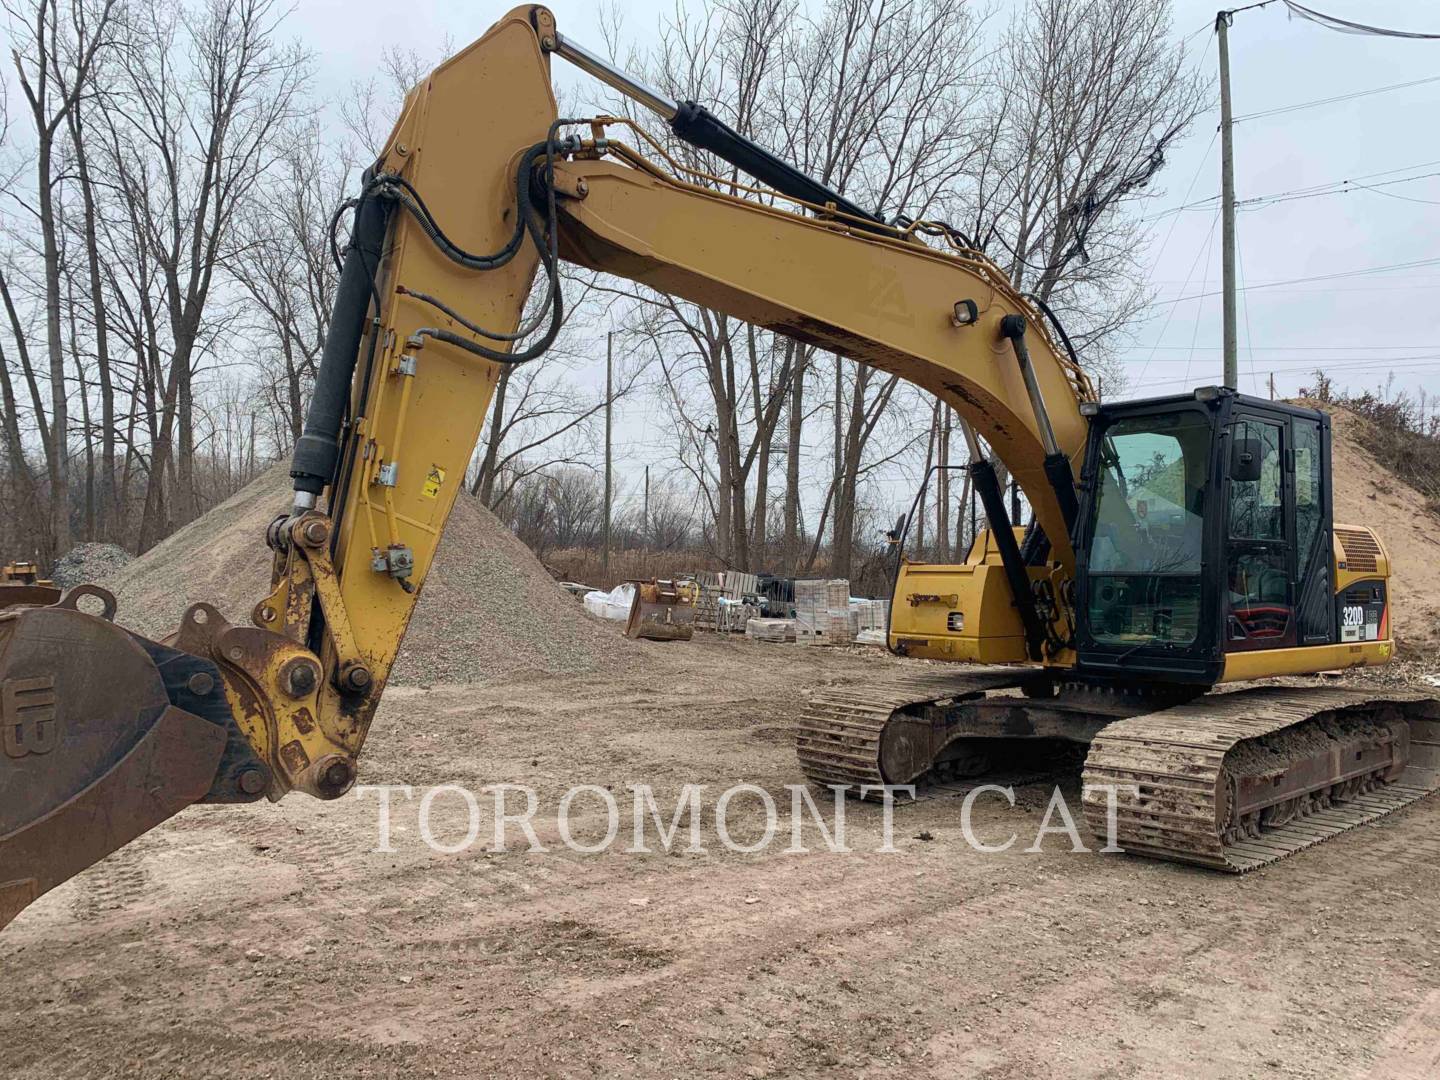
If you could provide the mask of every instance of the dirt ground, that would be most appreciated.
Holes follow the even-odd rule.
[[[362,783],[525,783],[539,790],[538,836],[550,851],[530,854],[514,829],[509,852],[493,852],[487,808],[479,841],[461,854],[435,854],[417,840],[416,804],[397,800],[391,853],[378,853],[374,794],[324,804],[294,796],[276,806],[194,808],[33,905],[0,938],[0,1068],[13,1080],[76,1078],[622,1076],[1215,1077],[1432,1077],[1440,1073],[1440,937],[1433,902],[1440,889],[1440,809],[1433,798],[1241,879],[1101,853],[1071,853],[1065,836],[1046,836],[1041,854],[1025,854],[1044,813],[1051,784],[1020,786],[1015,810],[993,794],[975,803],[975,831],[986,843],[1021,837],[1008,854],[978,854],[962,841],[959,799],[936,799],[895,810],[895,854],[879,854],[879,808],[849,806],[851,854],[827,852],[814,828],[804,833],[810,854],[732,854],[706,826],[703,854],[580,854],[561,845],[554,820],[560,795],[573,784],[610,785],[620,796],[622,838],[631,829],[627,784],[651,784],[667,817],[682,783],[707,784],[705,803],[737,781],[759,785],[788,808],[787,784],[799,783],[789,732],[809,688],[864,680],[899,662],[874,651],[700,640],[654,648],[642,675],[603,673],[391,690],[367,747]],[[436,800],[432,827],[446,843],[464,838],[463,803]],[[731,835],[748,843],[762,828],[758,797],[732,804]],[[604,831],[599,799],[590,797],[575,836],[584,842]],[[1061,780],[1078,809],[1074,774]]]

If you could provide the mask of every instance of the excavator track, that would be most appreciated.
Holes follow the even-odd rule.
[[[920,705],[979,696],[991,691],[1020,686],[1034,674],[1014,667],[980,667],[958,673],[926,673],[863,688],[830,688],[813,693],[799,723],[795,744],[800,765],[809,782],[822,786],[847,785],[863,788],[907,784],[925,774],[935,762],[929,725],[913,720],[905,711]]]
[[[1094,739],[1084,770],[1084,813],[1095,836],[1107,836],[1110,786],[1115,788],[1115,843],[1126,852],[1238,873],[1258,868],[1398,809],[1440,789],[1440,703],[1424,694],[1402,690],[1372,691],[1323,688],[1264,687],[1206,696],[1187,703],[1110,723]]]

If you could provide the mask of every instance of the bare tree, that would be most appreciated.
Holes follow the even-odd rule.
[[[350,136],[370,161],[379,156],[398,115],[406,93],[428,75],[439,59],[454,51],[453,42],[446,36],[435,56],[427,58],[414,50],[391,45],[381,50],[378,66],[381,74],[352,82],[350,93],[340,104],[340,118]]]
[[[794,0],[766,0],[755,4],[718,0],[691,11],[681,9],[663,29],[661,45],[650,63],[653,79],[671,96],[701,100],[739,132],[771,147],[841,193],[890,212],[923,213],[941,186],[959,176],[972,151],[961,120],[976,91],[973,18],[955,0],[830,0],[812,18]],[[684,458],[711,504],[718,555],[737,566],[767,555],[770,468],[780,419],[789,410],[783,548],[787,562],[795,561],[800,517],[799,424],[806,414],[803,383],[794,376],[810,362],[810,349],[744,325],[731,317],[641,289],[635,295],[650,308],[644,321],[667,381],[662,397],[671,406]],[[853,381],[861,403],[858,415],[846,406],[848,429],[836,460],[850,472],[837,483],[852,496],[867,440],[876,427],[866,405],[871,379],[867,371]],[[695,148],[672,141],[669,150],[680,160],[730,190],[739,177],[732,167]],[[834,520],[843,530],[853,526],[853,507],[842,499]]]
[[[50,392],[50,418],[45,443],[51,502],[50,529],[52,543],[60,552],[69,548],[70,528],[69,475],[69,416],[62,315],[62,291],[57,189],[61,181],[58,167],[67,123],[86,94],[101,50],[110,42],[118,0],[36,0],[32,3],[10,2],[5,5],[14,38],[12,56],[34,129],[34,208],[41,236],[46,343]]]
[[[351,171],[350,161],[325,142],[322,126],[312,118],[290,125],[280,140],[282,145],[273,180],[260,189],[238,212],[240,241],[227,252],[225,265],[255,305],[248,321],[260,343],[256,357],[261,392],[280,422],[274,426],[278,451],[287,454],[302,432],[305,410],[331,315],[339,273],[332,254],[329,225],[334,211],[343,199]]]
[[[195,447],[194,378],[218,268],[235,243],[232,233],[237,217],[274,165],[285,132],[304,110],[301,96],[309,73],[309,56],[301,47],[280,44],[277,25],[284,12],[271,0],[207,0],[196,10],[156,4],[131,22],[117,86],[106,102],[111,167],[123,203],[154,266],[166,339],[163,385],[139,542],[143,549],[167,531],[172,516],[187,521],[198,509],[193,474]],[[168,507],[163,484],[173,463],[176,506]]]
[[[1166,0],[1031,0],[1014,18],[992,65],[982,153],[973,160],[969,185],[955,189],[946,201],[978,244],[1005,266],[1013,282],[1049,303],[1072,322],[1072,336],[1091,367],[1118,382],[1105,363],[1107,342],[1134,323],[1147,298],[1137,259],[1147,239],[1142,225],[1124,211],[1146,196],[1170,149],[1187,132],[1207,100],[1208,84],[1187,65],[1183,47],[1170,38],[1171,4]]]

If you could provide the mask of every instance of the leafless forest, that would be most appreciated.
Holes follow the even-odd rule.
[[[388,128],[403,92],[440,58],[392,51],[341,100],[321,100],[314,83],[317,44],[298,40],[275,0],[3,0],[12,53],[0,123],[3,472],[0,556],[52,558],[85,539],[145,550],[287,454],[299,432],[338,277],[331,251],[332,216]],[[660,28],[657,46],[636,52],[616,19],[607,44],[616,59],[678,99],[699,99],[734,126],[861,204],[893,217],[944,219],[1058,313],[1108,394],[1122,387],[1106,363],[1133,328],[1148,296],[1140,267],[1149,237],[1133,208],[1163,181],[1167,150],[1188,133],[1210,93],[1187,69],[1165,0],[1033,0],[996,14],[957,0],[693,0]],[[630,283],[575,272],[566,330],[545,360],[506,371],[471,468],[471,489],[541,553],[594,547],[603,514],[603,381],[590,378],[613,332],[615,397],[645,416],[646,490],[615,509],[615,548],[687,555],[741,568],[861,574],[891,516],[911,502],[872,482],[883,473],[918,479],[931,464],[959,464],[965,452],[947,408],[898,379]],[[965,540],[964,492],[939,473],[912,528],[912,544],[942,557]],[[730,167],[682,144],[667,150],[726,184]],[[631,107],[590,86],[566,108],[614,112]]]

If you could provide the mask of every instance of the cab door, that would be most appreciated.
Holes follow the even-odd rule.
[[[1333,574],[1331,473],[1329,420],[1324,417],[1291,416],[1292,451],[1288,461],[1292,465],[1296,568],[1296,592],[1298,645],[1330,644],[1336,639]]]
[[[1295,536],[1291,471],[1287,466],[1291,449],[1287,418],[1237,411],[1229,428],[1230,465],[1227,494],[1224,629],[1226,652],[1295,646],[1298,642],[1295,586]]]

